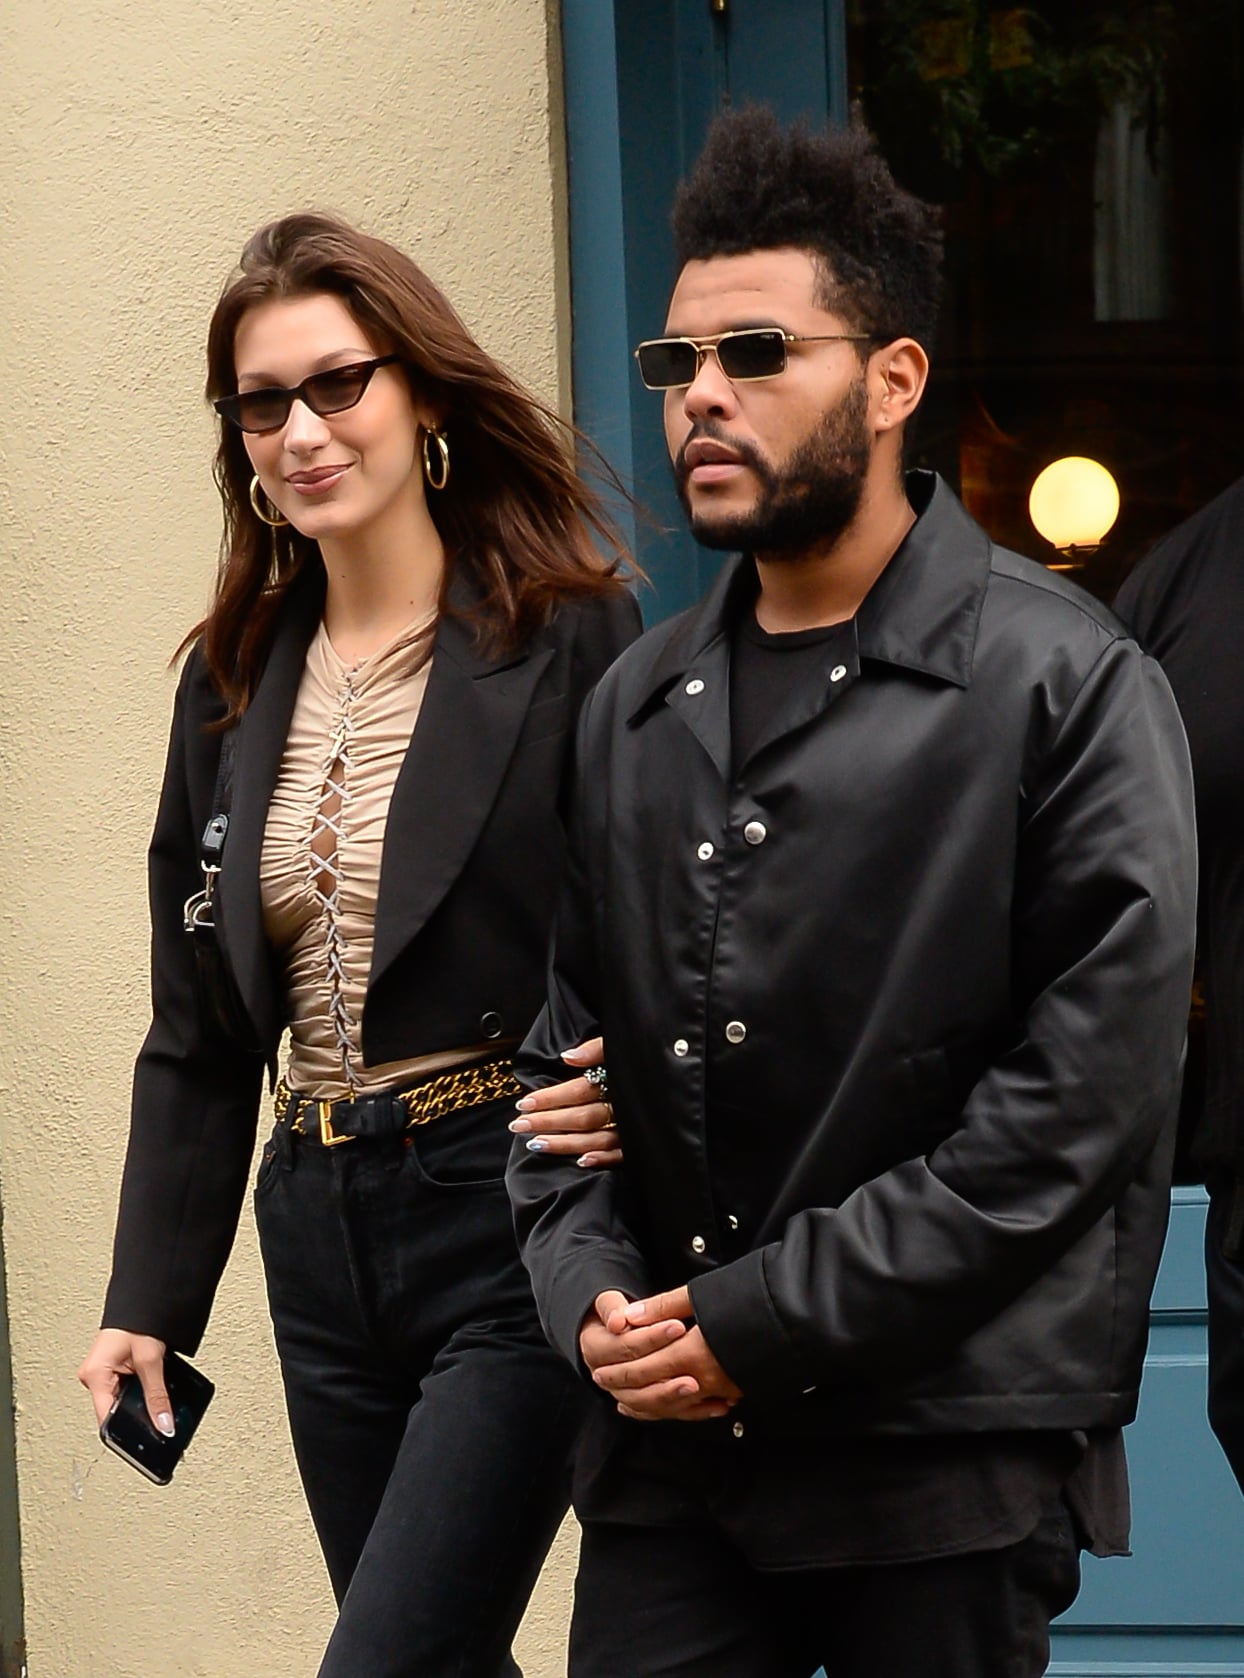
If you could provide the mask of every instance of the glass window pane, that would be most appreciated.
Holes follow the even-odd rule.
[[[1061,557],[1035,532],[1028,513],[1029,488],[1044,465],[1077,454],[1104,463],[1120,485],[1120,517],[1098,551],[1080,563],[1080,581],[1107,598],[1153,540],[1212,498],[1244,469],[1238,413],[1241,390],[1241,181],[1244,9],[1234,0],[1097,0],[1040,0],[1022,7],[991,6],[976,0],[857,0],[847,8],[850,88],[904,185],[946,206],[947,295],[916,457],[944,472],[994,538],[1057,564]]]

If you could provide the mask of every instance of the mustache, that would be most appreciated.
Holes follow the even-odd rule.
[[[715,442],[729,449],[744,463],[754,469],[766,483],[771,475],[770,468],[759,450],[752,442],[733,438],[724,428],[712,421],[702,421],[695,424],[684,440],[673,462],[675,481],[680,488],[684,488],[690,473],[686,463],[686,454],[692,443],[703,440]]]

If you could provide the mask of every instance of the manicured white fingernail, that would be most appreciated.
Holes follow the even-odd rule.
[[[525,1134],[531,1132],[531,1122],[524,1118],[519,1118],[509,1122],[508,1128],[512,1133],[521,1134]]]
[[[166,1437],[174,1437],[175,1427],[172,1415],[167,1412],[160,1412],[156,1418],[158,1430]]]
[[[547,1140],[541,1137],[533,1137],[525,1143],[526,1150],[533,1152],[540,1152],[545,1150],[547,1146]]]
[[[531,1111],[535,1105],[534,1098],[530,1095],[525,1095],[516,1101],[516,1108],[520,1113]]]

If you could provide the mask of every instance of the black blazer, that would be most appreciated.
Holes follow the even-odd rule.
[[[372,964],[361,1026],[363,1054],[373,1064],[526,1033],[544,999],[547,934],[564,851],[561,805],[577,713],[588,690],[639,630],[639,610],[630,594],[564,607],[520,652],[493,659],[481,652],[465,615],[473,600],[466,579],[457,579],[441,622],[420,716],[395,786],[384,840]],[[239,726],[232,817],[217,899],[219,935],[262,1048],[223,1047],[202,1032],[181,906],[200,886],[199,839],[211,810],[222,735],[206,731],[223,710],[196,648],[179,683],[163,787],[149,856],[153,1021],[136,1063],[130,1133],[104,1324],[160,1337],[187,1354],[196,1350],[234,1237],[253,1148],[264,1067],[273,1060],[284,1024],[283,989],[262,925],[259,862],[266,817],[309,644],[323,612],[323,572],[319,567],[292,590],[254,697]]]

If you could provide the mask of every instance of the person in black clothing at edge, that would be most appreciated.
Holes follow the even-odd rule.
[[[677,275],[663,337],[638,347],[640,375],[664,396],[669,454],[695,536],[735,556],[701,603],[630,647],[586,701],[548,1004],[518,1057],[525,1096],[509,1175],[519,1234],[546,1332],[601,1393],[578,1454],[574,1497],[583,1535],[571,1644],[573,1678],[806,1678],[820,1662],[836,1678],[1019,1678],[1046,1669],[1050,1619],[1075,1599],[1081,1549],[1124,1554],[1130,1522],[1121,1429],[1133,1416],[1164,1229],[1196,921],[1192,790],[1186,743],[1166,679],[1106,609],[1040,565],[995,547],[936,476],[902,472],[903,436],[924,390],[941,270],[936,215],[897,187],[864,129],[812,134],[752,108],[720,117],[676,202]],[[559,1053],[602,1031],[623,1164],[589,1173],[542,1150],[536,1123],[592,1094]]]
[[[1196,792],[1200,872],[1198,966],[1204,997],[1204,1086],[1198,1107],[1187,1110],[1190,1167],[1202,1173],[1211,1197],[1206,1229],[1206,1267],[1209,1320],[1209,1420],[1239,1483],[1244,1490],[1244,664],[1244,482],[1243,478],[1167,536],[1127,579],[1115,603],[1117,612],[1163,668],[1173,688],[1189,739]]]

